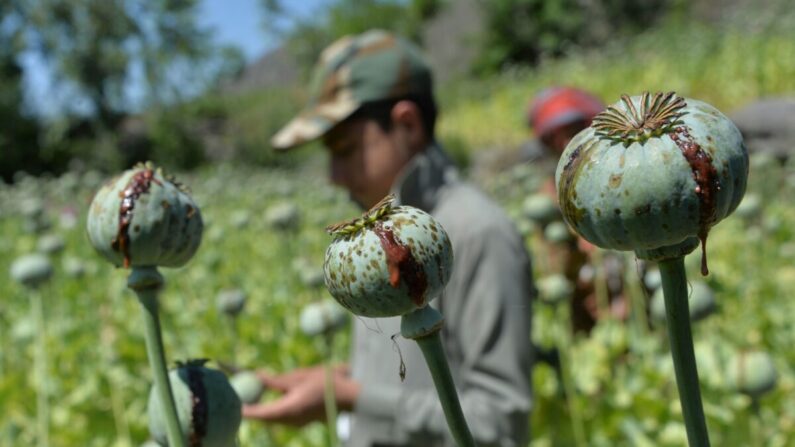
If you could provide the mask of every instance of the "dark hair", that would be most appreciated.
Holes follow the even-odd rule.
[[[416,104],[420,112],[422,124],[426,135],[429,139],[433,139],[435,134],[435,125],[438,111],[436,103],[432,95],[428,94],[423,94],[419,95],[408,95],[392,98],[364,103],[345,121],[362,118],[374,120],[384,132],[390,131],[392,127],[391,111],[395,104],[404,100],[410,101]]]

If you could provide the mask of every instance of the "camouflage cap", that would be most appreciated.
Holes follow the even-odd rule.
[[[308,103],[302,111],[273,136],[271,143],[274,148],[284,150],[292,148],[320,137],[337,124],[349,117],[364,103],[415,94],[432,94],[432,78],[430,69],[419,48],[404,39],[382,30],[371,30],[359,35],[340,38],[323,51],[314,70]]]

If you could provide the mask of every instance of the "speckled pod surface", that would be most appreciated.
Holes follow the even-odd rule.
[[[697,246],[699,238],[703,243],[710,228],[731,213],[739,204],[745,191],[748,172],[748,156],[739,131],[729,119],[711,105],[690,98],[682,98],[665,94],[624,97],[595,118],[593,124],[575,136],[561,156],[556,173],[559,201],[566,222],[585,239],[602,248],[622,250],[635,250],[641,258],[657,260],[685,254]]]
[[[326,251],[324,266],[325,284],[332,296],[343,306],[357,315],[371,317],[398,316],[423,307],[432,299],[441,293],[451,275],[453,255],[449,238],[443,227],[428,214],[416,208],[406,206],[392,207],[387,205],[379,211],[374,209],[360,219],[339,226],[336,230],[329,229],[334,239]]]
[[[200,244],[203,226],[202,218],[199,209],[190,196],[177,185],[163,176],[160,171],[148,166],[141,166],[127,171],[105,184],[96,194],[89,209],[87,229],[90,241],[97,251],[116,266],[131,267],[153,266],[172,267],[182,266],[194,255]]]
[[[204,361],[192,361],[168,372],[181,430],[187,446],[218,447],[229,447],[234,445],[238,429],[242,419],[241,411],[242,405],[238,395],[222,372],[200,366]],[[151,388],[148,404],[149,428],[152,437],[162,445],[167,445],[167,433],[164,415],[154,387]]]

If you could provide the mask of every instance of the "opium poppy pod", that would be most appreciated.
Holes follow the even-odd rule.
[[[389,196],[359,218],[331,226],[327,229],[334,238],[325,253],[324,272],[325,284],[332,296],[343,306],[356,315],[371,317],[399,316],[424,307],[433,298],[440,295],[450,277],[453,257],[452,248],[448,235],[440,224],[428,214],[416,208],[405,206],[393,206],[393,197]]]
[[[97,251],[116,266],[131,267],[147,267],[151,266],[174,267],[182,266],[194,255],[200,244],[203,227],[202,218],[198,207],[178,183],[164,176],[161,171],[147,164],[129,170],[105,184],[96,194],[89,209],[87,229],[90,241]]]
[[[242,419],[241,410],[241,400],[225,375],[220,371],[204,367],[204,360],[192,360],[185,363],[178,363],[178,367],[169,373],[169,380],[177,411],[181,432],[186,445],[208,447],[227,447],[235,445],[236,435]],[[167,445],[167,432],[165,424],[165,413],[161,405],[154,386],[150,392],[148,404],[149,427],[152,437],[163,445]]]
[[[731,213],[739,204],[745,191],[748,172],[748,156],[740,132],[730,120],[711,105],[692,99],[680,97],[671,92],[629,97],[625,95],[620,100],[595,117],[592,124],[574,137],[562,155],[556,171],[558,197],[565,220],[576,232],[590,242],[602,248],[635,251],[641,259],[659,260],[682,256],[693,250],[701,240],[703,250],[710,228]],[[701,271],[706,274],[706,260],[704,256]]]

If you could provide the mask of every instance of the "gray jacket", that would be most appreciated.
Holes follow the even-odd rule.
[[[530,261],[522,240],[505,214],[494,202],[472,186],[458,178],[457,170],[439,147],[432,145],[412,160],[392,189],[399,203],[418,207],[432,214],[448,232],[453,246],[454,262],[452,277],[443,295],[431,302],[445,317],[442,339],[466,419],[478,446],[522,447],[527,444],[529,416],[532,403],[531,386],[532,349],[530,344],[531,298],[534,292]],[[352,375],[362,383],[362,391],[352,418],[350,447],[396,446],[452,446],[442,409],[422,354],[413,341],[391,336],[399,333],[400,318],[377,319],[357,318],[354,327],[352,362]],[[401,356],[406,368],[405,380],[401,382],[399,372]]]

